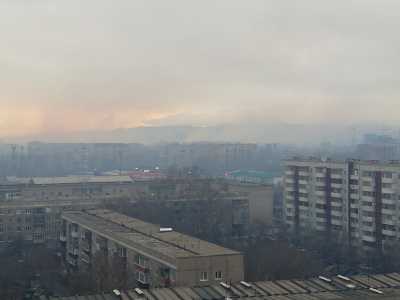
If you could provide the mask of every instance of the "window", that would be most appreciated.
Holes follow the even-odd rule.
[[[364,171],[363,174],[364,177],[373,177],[373,172],[368,171]]]
[[[135,258],[135,263],[140,266],[144,268],[147,268],[148,264],[148,261],[144,256],[140,255],[136,255]]]
[[[331,174],[341,175],[343,173],[342,169],[331,169]]]
[[[391,172],[383,172],[382,177],[385,178],[392,178],[393,177],[393,173]]]
[[[203,270],[200,274],[200,281],[208,281],[208,272],[204,271]]]
[[[342,179],[331,179],[331,183],[336,184],[342,184],[343,180],[342,182]]]
[[[384,193],[382,195],[383,200],[384,199],[393,199],[394,200],[395,199],[395,195],[394,194]]]
[[[124,258],[127,257],[127,249],[123,247],[121,247],[117,249],[118,253],[119,256]]]
[[[137,271],[136,275],[137,281],[142,282],[140,283],[147,284],[148,282],[148,281],[146,277],[146,274],[145,273],[141,271]]]
[[[215,280],[222,280],[222,271],[216,271],[215,274]]]

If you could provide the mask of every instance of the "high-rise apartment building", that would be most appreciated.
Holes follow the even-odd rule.
[[[331,236],[358,248],[366,250],[372,249],[381,250],[388,244],[392,243],[400,238],[400,206],[398,202],[400,198],[400,162],[389,162],[385,163],[374,161],[338,161],[296,158],[285,161],[284,192],[284,218],[286,223],[294,233],[298,234],[307,230],[318,231],[327,236]]]

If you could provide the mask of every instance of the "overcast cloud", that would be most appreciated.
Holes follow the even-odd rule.
[[[0,0],[0,134],[4,136],[37,133],[62,133],[78,130],[107,129],[157,124],[196,124],[209,125],[246,119],[296,123],[331,123],[376,122],[399,125],[400,103],[400,39],[397,32],[400,27],[400,0],[338,0],[334,1],[314,0],[253,0],[249,1],[227,0],[147,0],[143,1],[131,0]]]

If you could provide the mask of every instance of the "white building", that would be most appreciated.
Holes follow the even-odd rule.
[[[309,159],[305,160],[298,158],[285,161],[284,194],[284,216],[286,224],[296,233],[309,229],[319,231],[327,235],[332,235],[354,246],[366,249],[382,249],[388,244],[400,238],[400,207],[397,203],[400,198],[400,163],[396,162],[381,163],[374,161],[337,161]]]

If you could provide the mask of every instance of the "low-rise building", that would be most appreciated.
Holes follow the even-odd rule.
[[[132,178],[128,176],[65,176],[61,177],[34,177],[30,178],[22,177],[7,177],[0,181],[0,203],[14,200],[33,201],[55,201],[79,199],[77,200],[94,198],[99,199],[109,199],[127,197],[131,196],[135,189]]]
[[[90,210],[86,211],[64,212],[62,216],[63,226],[61,237],[65,247],[65,257],[67,262],[72,268],[85,269],[93,267],[97,262],[95,257],[101,255],[110,258],[116,256],[122,258],[124,263],[121,272],[126,272],[129,286],[155,287],[170,286],[201,286],[223,281],[236,282],[243,280],[243,257],[241,253],[198,239],[175,231],[171,228],[164,228],[108,210]]]
[[[83,200],[79,202],[69,201],[52,202],[38,201],[28,203],[21,201],[14,201],[11,203],[0,203],[0,248],[10,242],[19,240],[36,244],[41,243],[45,243],[56,248],[61,226],[61,215],[62,211],[67,210],[88,209],[97,207],[101,202],[93,200]]]
[[[44,177],[22,178],[12,177],[4,178],[0,183],[0,245],[14,241],[18,239],[35,243],[48,243],[53,244],[58,238],[61,227],[61,212],[65,210],[94,208],[109,201],[117,201],[122,198],[129,198],[136,189],[130,176],[66,176],[64,177]]]

